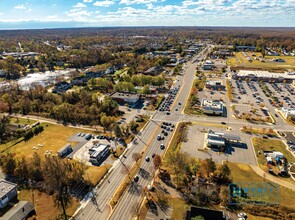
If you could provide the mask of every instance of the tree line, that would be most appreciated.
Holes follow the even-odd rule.
[[[31,114],[55,119],[64,123],[96,125],[100,125],[102,115],[111,116],[116,116],[120,114],[118,107],[118,103],[111,99],[110,97],[106,96],[101,100],[99,94],[94,92],[90,92],[85,89],[78,91],[74,91],[69,93],[65,93],[61,95],[54,94],[49,92],[44,88],[40,86],[36,86],[28,91],[21,90],[17,87],[12,88],[9,93],[0,93],[0,101],[3,107],[4,105],[3,111],[10,114],[15,113],[26,115]]]

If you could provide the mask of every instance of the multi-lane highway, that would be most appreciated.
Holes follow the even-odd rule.
[[[150,123],[154,123],[156,127],[158,122],[171,122],[174,124],[182,120],[182,115],[181,113],[185,105],[186,100],[189,96],[191,88],[193,84],[197,62],[188,62],[186,66],[186,70],[184,75],[179,76],[173,87],[181,86],[170,109],[172,114],[168,115],[162,112],[156,112],[152,118]],[[118,205],[117,205],[110,218],[115,220],[120,219],[124,216],[124,219],[132,219],[132,213],[134,206],[139,204],[142,195],[137,193],[129,192],[127,191]],[[162,156],[163,152],[160,148],[160,143],[155,139],[151,143],[144,156],[150,156],[153,152]],[[141,166],[141,169],[148,171],[148,173],[152,174],[154,170],[152,162],[148,162],[144,161]],[[149,184],[153,177],[152,175],[150,178],[146,179],[141,178],[138,184],[139,188],[145,187]],[[206,55],[207,48],[200,53],[193,59],[203,59]],[[169,135],[165,143],[166,147],[172,135]],[[181,103],[181,105],[178,104]]]
[[[163,143],[166,147],[172,136],[171,131],[169,134],[163,141],[158,141],[156,137],[161,131],[160,127],[162,117],[167,118],[167,120],[177,122],[180,118],[174,115],[176,107],[179,108],[178,103],[183,103],[178,111],[180,113],[189,94],[193,81],[197,64],[197,63],[188,62],[187,67],[186,74],[180,76],[174,86],[180,85],[180,89],[171,108],[171,115],[168,115],[156,112],[148,123],[138,139],[140,141],[135,145],[133,144],[128,150],[124,157],[121,158],[122,163],[118,161],[114,166],[113,170],[104,182],[94,190],[95,197],[87,203],[87,204],[75,218],[80,220],[107,219],[111,216],[111,219],[123,219],[120,217],[124,216],[124,219],[130,219],[132,205],[130,201],[138,202],[140,198],[139,194],[126,192],[113,212],[112,211],[109,205],[111,199],[117,189],[125,179],[126,175],[121,172],[123,165],[123,163],[131,168],[134,163],[132,156],[135,153],[140,153],[145,149],[144,157],[146,156],[150,156],[154,153],[161,155],[164,151],[160,149],[160,144]],[[152,177],[153,171],[153,164],[151,160],[148,164],[144,159],[141,168],[150,175],[149,178],[145,179],[139,174],[140,177],[138,183],[138,187],[146,187]],[[200,53],[195,59],[203,59],[205,56],[205,50]]]

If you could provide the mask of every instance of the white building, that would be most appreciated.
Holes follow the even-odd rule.
[[[283,116],[286,120],[289,116],[294,117],[295,117],[295,108],[287,108],[283,107],[281,110]]]
[[[222,115],[224,110],[224,107],[223,102],[216,100],[212,100],[203,98],[201,106],[202,107],[203,113],[213,115]]]

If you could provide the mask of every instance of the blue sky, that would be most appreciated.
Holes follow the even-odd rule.
[[[117,26],[270,26],[295,27],[295,0],[26,0],[0,0],[0,29],[29,28],[76,27],[94,27]]]

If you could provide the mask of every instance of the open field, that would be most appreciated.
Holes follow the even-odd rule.
[[[253,138],[252,140],[255,150],[255,151],[260,168],[262,169],[266,172],[268,172],[268,168],[266,164],[266,160],[263,154],[263,151],[278,151],[284,154],[285,157],[287,158],[288,162],[295,162],[295,158],[293,156],[286,148],[285,144],[280,140],[267,139],[257,138]],[[290,178],[285,178],[278,176],[277,177],[278,179],[282,179],[289,182],[294,184],[295,182]],[[274,172],[275,173],[279,173],[279,170],[277,166],[273,166],[272,168]],[[257,153],[259,151],[262,153]]]
[[[31,119],[27,119],[21,118],[13,117],[10,119],[10,123],[13,124],[17,124],[24,125],[26,124],[31,125],[35,123],[36,121]]]
[[[52,220],[59,219],[62,213],[62,209],[61,208],[54,205],[53,196],[40,192],[36,190],[32,191],[33,190],[21,190],[18,195],[18,199],[21,200],[30,201],[34,203],[35,208],[38,219],[43,220]],[[67,216],[70,217],[72,216],[80,204],[79,203],[76,199],[72,199],[72,203],[70,205],[67,209]],[[34,195],[33,197],[33,193],[34,191]],[[34,202],[33,200],[34,197]]]
[[[42,123],[43,128],[44,126],[44,131],[42,132],[38,135],[33,137],[33,138],[26,142],[23,141],[15,145],[9,149],[10,152],[14,152],[17,156],[21,156],[23,155],[27,157],[28,157],[32,156],[34,152],[36,152],[40,155],[44,155],[45,151],[48,150],[52,150],[52,153],[55,153],[68,142],[67,141],[68,138],[76,133],[80,132],[89,133],[89,131],[86,131],[82,129],[71,128],[59,125],[55,125],[46,123]],[[34,150],[33,147],[37,147],[38,145],[39,144],[43,145],[43,147],[38,147],[38,150]],[[76,143],[72,143],[73,145]]]
[[[264,156],[263,153],[259,154],[256,153],[259,151],[278,151],[284,154],[285,157],[287,158],[288,162],[295,162],[295,159],[291,153],[287,150],[285,145],[281,140],[267,139],[257,138],[253,138],[252,140],[255,150],[255,152],[257,156],[258,162],[260,165],[264,165],[263,168],[265,168],[266,161]]]
[[[232,163],[228,163],[229,167],[231,171],[231,175],[233,180],[233,182],[247,182],[254,183],[252,182],[259,183],[266,183],[268,182],[264,182],[263,178],[256,174],[249,165]],[[282,187],[281,186],[279,190],[280,192],[280,199],[279,197],[280,204],[288,207],[294,210],[295,213],[295,191]]]
[[[106,165],[98,166],[91,166],[86,169],[84,177],[86,179],[90,178],[89,179],[90,181],[93,186],[97,185],[108,171],[111,167],[111,165],[107,164]]]
[[[260,53],[244,52],[254,61],[250,62],[249,62],[243,54],[243,52],[239,52],[234,56],[236,57],[232,57],[227,60],[227,65],[231,66],[232,67],[251,68],[256,69],[275,70],[290,69],[295,69],[295,57],[293,56],[265,56],[265,58],[261,58],[266,62],[262,62],[258,60],[254,60],[255,57],[258,57],[263,55]],[[284,60],[286,61],[284,62],[275,62],[271,60],[276,58],[280,58]],[[256,56],[251,56],[254,55]]]

